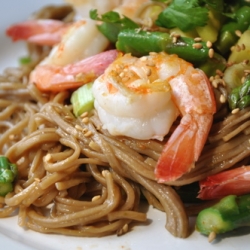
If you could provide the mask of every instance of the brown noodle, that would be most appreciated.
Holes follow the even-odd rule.
[[[14,191],[5,197],[0,199],[1,208],[0,217],[10,216],[18,209],[18,225],[43,233],[54,233],[79,236],[98,237],[111,234],[121,235],[127,232],[132,222],[136,221],[141,223],[147,220],[145,213],[140,211],[140,203],[142,192],[149,204],[166,213],[166,228],[173,236],[184,238],[189,235],[189,220],[188,215],[192,214],[189,206],[187,210],[173,186],[181,186],[198,181],[207,176],[247,162],[247,158],[250,154],[249,139],[249,123],[250,109],[245,109],[234,115],[228,114],[226,119],[215,121],[202,154],[194,169],[178,180],[167,184],[160,184],[155,181],[154,172],[154,167],[163,147],[163,143],[155,141],[141,141],[123,137],[113,137],[101,128],[100,121],[94,112],[83,117],[75,118],[69,101],[70,93],[66,92],[55,94],[43,94],[33,85],[28,85],[28,77],[33,65],[17,69],[7,69],[0,79],[0,146],[1,154],[6,155],[12,162],[17,164],[19,172]],[[33,46],[29,48],[33,58],[43,58],[49,51]],[[38,60],[33,60],[35,65]]]

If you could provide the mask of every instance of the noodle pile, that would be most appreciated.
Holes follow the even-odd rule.
[[[40,232],[50,232],[86,236],[101,236],[113,233],[121,234],[127,231],[128,224],[133,221],[145,221],[147,215],[138,211],[142,186],[146,197],[150,197],[155,205],[167,213],[167,228],[174,236],[183,237],[188,236],[188,219],[180,198],[170,186],[159,184],[154,181],[154,165],[162,149],[162,144],[152,141],[144,142],[123,138],[115,138],[100,130],[100,123],[96,115],[92,114],[76,119],[73,115],[71,106],[66,105],[70,93],[64,92],[54,95],[43,96],[34,86],[15,82],[8,82],[8,92],[13,95],[3,93],[7,98],[1,100],[1,137],[0,142],[2,154],[6,155],[11,161],[17,163],[19,172],[19,177],[13,193],[7,195],[3,203],[7,205],[1,212],[1,217],[8,215],[19,206],[19,224]]]
[[[19,225],[39,232],[92,237],[98,237],[113,234],[121,235],[127,232],[132,222],[144,223],[147,219],[146,214],[140,211],[140,205],[142,197],[147,200],[149,204],[166,213],[166,228],[174,236],[184,238],[190,234],[188,213],[184,204],[173,186],[183,186],[200,180],[207,176],[241,164],[245,162],[250,153],[249,140],[249,124],[250,108],[233,115],[229,113],[226,119],[215,121],[203,152],[195,168],[178,180],[167,185],[156,183],[154,175],[154,167],[165,143],[152,140],[148,141],[141,141],[123,137],[113,137],[101,128],[100,122],[95,112],[83,115],[76,119],[72,112],[72,107],[69,102],[70,92],[63,92],[56,94],[43,94],[33,85],[28,84],[29,74],[35,64],[46,55],[49,51],[44,48],[33,46],[30,50],[34,65],[15,69],[7,69],[0,79],[0,146],[1,154],[7,156],[12,163],[17,163],[19,174],[13,192],[0,199],[0,217],[8,217],[18,210],[18,221]]]

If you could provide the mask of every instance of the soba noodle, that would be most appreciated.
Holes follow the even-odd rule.
[[[153,206],[166,213],[166,228],[174,236],[184,238],[190,234],[188,212],[183,202],[173,186],[183,186],[200,180],[207,176],[238,165],[246,161],[250,154],[249,139],[249,123],[250,109],[243,110],[236,114],[228,114],[226,119],[215,121],[203,152],[195,168],[177,181],[166,184],[160,184],[155,181],[154,172],[154,167],[165,142],[149,141],[141,141],[123,137],[113,137],[101,128],[99,120],[95,112],[89,113],[77,118],[73,115],[71,106],[69,102],[70,93],[46,94],[42,93],[33,85],[28,85],[28,78],[30,71],[35,64],[49,52],[45,48],[31,46],[30,50],[34,65],[17,69],[7,69],[0,79],[0,132],[0,146],[1,154],[6,155],[10,161],[17,164],[19,173],[13,192],[0,199],[1,208],[0,217],[7,217],[18,211],[18,221],[19,225],[39,232],[92,237],[98,237],[111,234],[121,235],[127,232],[132,222],[144,223],[147,219],[146,214],[140,211],[140,204],[143,196]]]

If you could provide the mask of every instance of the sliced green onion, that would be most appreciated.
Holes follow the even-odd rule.
[[[73,93],[70,100],[73,106],[73,111],[74,115],[78,117],[79,116],[85,112],[87,112],[93,109],[94,107],[94,98],[92,92],[92,88],[93,82],[91,82],[89,83],[84,85],[79,88],[75,91]]]

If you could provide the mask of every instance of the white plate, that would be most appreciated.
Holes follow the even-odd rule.
[[[173,249],[178,250],[186,248],[196,250],[217,249],[224,250],[249,249],[249,235],[250,229],[241,229],[218,238],[213,244],[208,243],[207,238],[194,231],[188,239],[179,239],[175,238],[166,231],[164,227],[165,222],[165,218],[164,214],[154,209],[150,208],[148,212],[148,225],[141,225],[134,227],[132,231],[120,237],[113,236],[100,238],[80,238],[58,235],[49,235],[41,234],[22,228],[18,226],[16,217],[0,219],[0,249],[9,250],[17,249],[22,250],[28,250],[32,249],[43,250],[99,250],[103,249],[116,250],[120,250]],[[1,2],[0,33],[0,73],[6,66],[17,66],[18,58],[25,55],[24,45],[21,43],[11,43],[10,39],[5,36],[5,28],[12,23],[24,20],[34,11],[44,5],[53,3],[60,4],[61,0],[24,0],[20,1],[16,0],[9,0]]]

